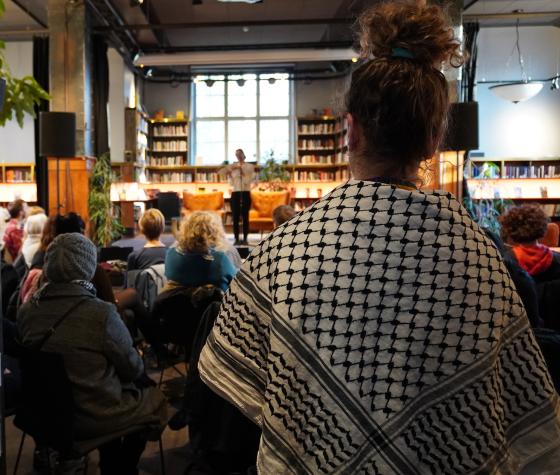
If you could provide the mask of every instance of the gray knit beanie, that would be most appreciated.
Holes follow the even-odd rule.
[[[90,281],[95,273],[97,262],[97,250],[95,245],[87,238],[81,234],[77,233],[68,233],[57,236],[49,246],[46,253],[44,271],[46,277],[49,282],[60,283],[70,282],[74,280],[81,280]]]

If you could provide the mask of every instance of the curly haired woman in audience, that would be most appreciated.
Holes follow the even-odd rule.
[[[165,262],[165,273],[171,285],[179,285],[185,287],[195,287],[208,284],[212,284],[226,291],[236,272],[235,267],[225,253],[214,248],[219,241],[223,229],[212,213],[197,211],[188,216],[181,225],[177,246],[168,250]]]
[[[560,254],[554,252],[548,247],[537,242],[544,237],[547,231],[547,226],[550,220],[542,208],[537,205],[520,205],[512,208],[499,217],[502,239],[512,247],[512,251],[520,265],[525,270],[538,282],[560,279]]]
[[[377,2],[360,17],[363,62],[354,69],[346,99],[351,179],[271,233],[249,256],[231,285],[199,361],[200,378],[263,428],[257,462],[258,473],[426,474],[431,473],[553,473],[560,467],[559,401],[521,301],[496,247],[452,194],[418,189],[420,165],[435,156],[445,131],[449,100],[448,84],[442,71],[444,64],[460,65],[460,44],[441,8],[426,1]]]

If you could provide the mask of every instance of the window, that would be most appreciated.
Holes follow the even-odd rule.
[[[290,84],[287,74],[278,73],[274,74],[259,74],[197,76],[194,82],[194,155],[198,165],[214,165],[233,160],[237,148],[243,149],[248,161],[262,162],[271,156],[278,161],[288,160],[290,153],[290,121],[291,103]]]

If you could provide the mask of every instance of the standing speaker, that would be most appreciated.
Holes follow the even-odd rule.
[[[466,103],[455,103],[451,104],[449,115],[447,136],[444,142],[443,151],[466,151],[478,149],[479,145],[478,116],[478,102],[468,102]]]
[[[41,112],[39,120],[40,133],[39,144],[39,155],[47,157],[55,157],[59,158],[70,157],[75,157],[76,153],[76,114],[67,112]]]

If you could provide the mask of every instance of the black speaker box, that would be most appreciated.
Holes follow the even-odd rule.
[[[476,150],[479,146],[478,113],[478,102],[468,102],[466,103],[455,103],[451,104],[449,115],[447,135],[442,150],[447,151],[463,151]]]
[[[75,113],[63,112],[41,112],[39,120],[40,129],[39,152],[40,156],[61,158],[68,157],[75,157],[76,153],[76,117]]]
[[[4,99],[5,93],[6,83],[5,79],[0,78],[0,109],[2,109],[4,105]]]

